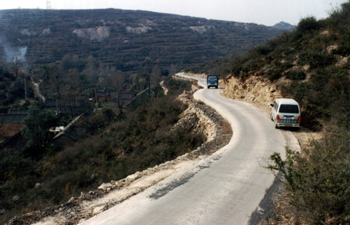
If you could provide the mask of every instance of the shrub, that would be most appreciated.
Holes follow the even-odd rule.
[[[304,80],[306,77],[306,73],[303,71],[290,71],[286,74],[286,78],[293,80]]]
[[[300,54],[299,59],[299,64],[302,65],[310,65],[310,68],[323,68],[329,65],[332,65],[336,60],[336,58],[332,55],[320,52],[321,51],[315,50],[309,50],[311,51],[304,52]]]
[[[92,134],[96,134],[101,129],[105,127],[104,121],[101,115],[99,114],[94,114],[96,115],[88,116],[83,116],[81,120],[79,122],[78,126],[82,127],[86,129],[88,133]]]
[[[265,55],[265,56],[267,55],[274,50],[273,47],[266,45],[264,46],[259,46],[254,49],[258,54]]]
[[[266,75],[270,81],[273,81],[279,79],[281,76],[282,78],[282,73],[284,72],[282,68],[278,66],[273,69],[270,69],[266,74]]]
[[[349,223],[350,213],[350,192],[348,186],[350,179],[350,133],[346,130],[338,129],[334,128],[330,134],[320,141],[312,141],[310,150],[304,149],[303,153],[294,152],[288,149],[286,151],[286,160],[282,160],[278,152],[270,156],[270,162],[268,169],[281,174],[282,172],[287,189],[290,191],[291,203],[308,222],[312,224],[324,224],[331,219],[336,224],[345,224]]]
[[[336,49],[332,51],[333,54],[337,54],[343,56],[349,56],[350,54],[350,42],[347,42],[341,45]]]
[[[116,115],[112,108],[108,107],[103,107],[102,110],[102,114],[106,122],[109,123],[115,119]]]
[[[53,127],[59,125],[59,118],[53,111],[42,109],[40,105],[34,104],[29,108],[29,113],[24,122],[26,125],[22,131],[23,135],[28,141],[28,145],[33,148],[35,147],[41,150],[46,150],[50,142],[52,137],[48,130]]]
[[[350,2],[346,2],[342,4],[340,8],[336,8],[331,12],[328,20],[327,21],[329,27],[337,31],[347,30],[348,28],[348,20],[350,16]]]
[[[298,32],[302,34],[317,30],[319,30],[321,28],[321,24],[317,21],[315,17],[306,17],[308,18],[301,19],[299,23],[298,22],[297,31]]]

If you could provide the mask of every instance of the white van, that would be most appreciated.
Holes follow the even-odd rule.
[[[281,99],[276,99],[272,105],[271,103],[272,109],[270,116],[272,121],[274,121],[275,127],[275,128],[284,127],[300,127],[301,117],[299,104],[294,100],[285,98],[279,98]]]

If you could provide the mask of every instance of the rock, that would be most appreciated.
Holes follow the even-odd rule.
[[[336,66],[341,66],[345,65],[348,61],[348,57],[341,57],[338,59],[338,63],[337,61]]]
[[[93,215],[94,215],[98,214],[102,212],[104,207],[102,206],[98,207],[97,207],[93,209]]]
[[[310,69],[310,65],[306,65],[304,66],[303,67],[304,71],[308,71],[306,70]]]
[[[135,173],[126,177],[127,180],[135,180],[141,178],[142,176],[141,171],[140,173],[139,171]]]
[[[339,46],[337,45],[331,45],[327,47],[327,51],[328,53],[332,53],[332,51],[338,49]]]
[[[34,188],[36,189],[40,188],[43,184],[39,183],[36,183]]]
[[[20,199],[21,198],[17,195],[15,196],[14,196],[12,200],[15,201],[19,201]]]
[[[109,188],[113,188],[114,186],[110,183],[104,183],[98,187],[98,189],[105,190],[107,190]]]

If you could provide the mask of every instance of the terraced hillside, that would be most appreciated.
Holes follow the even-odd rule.
[[[254,45],[263,43],[283,32],[283,30],[261,25],[219,21],[142,11],[130,11],[114,9],[92,10],[35,10],[18,9],[14,10],[0,10],[0,54],[8,59],[18,56],[25,56],[28,63],[31,67],[51,63],[56,63],[64,59],[68,59],[74,55],[81,59],[86,59],[91,56],[100,60],[106,65],[116,66],[118,70],[125,72],[137,71],[144,66],[146,56],[163,67],[175,66],[181,68],[230,55],[235,55],[245,52]]]

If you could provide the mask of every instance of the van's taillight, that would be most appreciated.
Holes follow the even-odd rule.
[[[276,120],[280,120],[280,116],[278,115],[276,115]]]
[[[301,116],[299,116],[298,119],[298,121],[301,121]]]

